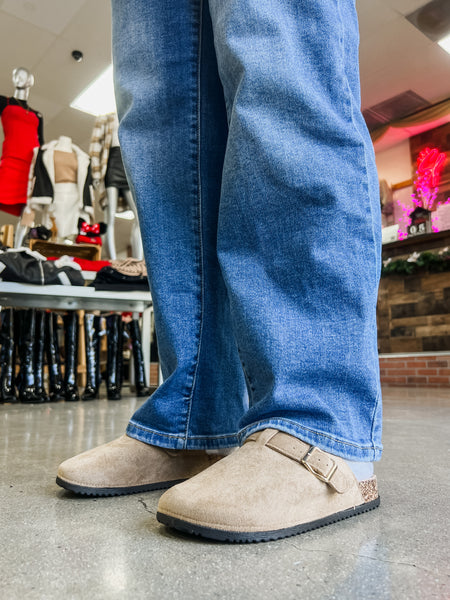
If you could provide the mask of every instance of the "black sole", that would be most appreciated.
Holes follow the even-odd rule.
[[[59,486],[76,494],[95,497],[102,497],[126,495],[145,492],[162,489],[166,489],[186,480],[183,479],[144,485],[139,486],[111,488],[95,488],[76,485],[57,477],[56,482]]]
[[[270,531],[254,532],[241,532],[225,531],[206,527],[198,525],[169,516],[163,513],[157,512],[157,520],[161,523],[182,532],[207,538],[219,541],[237,543],[249,543],[271,541],[304,533],[369,511],[378,507],[380,503],[380,497],[376,499],[354,508],[345,510],[315,521],[288,528]]]

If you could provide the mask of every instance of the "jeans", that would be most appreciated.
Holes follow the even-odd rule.
[[[154,308],[163,383],[130,419],[127,435],[150,444],[173,449],[212,449],[235,446],[252,433],[271,426],[347,459],[367,462],[381,458],[381,401],[377,347],[376,306],[381,254],[380,202],[372,143],[360,110],[358,59],[358,24],[353,0],[113,0],[113,52],[120,141],[127,175],[137,204]]]

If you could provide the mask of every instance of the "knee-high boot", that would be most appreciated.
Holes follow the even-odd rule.
[[[128,326],[132,343],[134,370],[136,394],[139,397],[149,396],[149,389],[146,385],[146,376],[144,364],[141,335],[138,319],[132,319]]]
[[[20,369],[19,374],[19,400],[23,403],[39,403],[43,401],[41,396],[36,393],[36,387],[34,365],[34,357],[36,313],[36,309],[27,309],[29,310],[17,311],[18,325],[20,333],[19,344]]]
[[[120,400],[121,396],[122,376],[122,362],[123,340],[123,328],[121,315],[115,314],[107,317],[107,396],[109,400]]]
[[[61,368],[61,363],[58,338],[58,314],[48,311],[45,315],[45,346],[49,375],[49,386],[50,402],[56,402],[64,399],[64,389]]]
[[[100,374],[99,376],[100,366],[99,356],[100,344],[99,334],[100,326],[100,317],[96,316],[92,314],[86,313],[84,317],[85,346],[86,356],[86,374],[87,372],[86,386],[82,398],[84,401],[98,398],[98,394],[100,381]]]
[[[44,363],[45,341],[45,312],[41,310],[36,310],[35,321],[35,334],[34,357],[35,388],[36,394],[40,399],[41,402],[49,402],[49,397],[46,391],[44,383]]]
[[[64,385],[64,395],[66,401],[79,401],[80,399],[77,384],[78,345],[78,313],[75,311],[69,311],[64,317],[65,339],[65,362]]]
[[[101,365],[100,359],[101,355],[101,347],[102,327],[103,317],[95,316],[94,321],[94,327],[96,334],[97,341],[96,348],[96,370],[95,368],[96,376],[96,384],[98,389],[100,388],[102,380]]]
[[[14,403],[18,401],[15,386],[15,354],[14,331],[14,314],[12,308],[8,308],[1,311],[1,322],[0,341],[1,345],[0,358],[0,366],[1,370],[0,381],[0,403]]]

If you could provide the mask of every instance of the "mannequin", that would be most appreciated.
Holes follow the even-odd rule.
[[[43,122],[42,115],[28,106],[29,89],[34,85],[34,78],[26,68],[20,67],[13,70],[12,80],[15,87],[14,97],[0,96],[0,113],[5,136],[0,164],[0,210],[16,216],[20,215],[27,201],[29,174],[34,148],[43,143]]]
[[[80,217],[89,222],[93,216],[93,209],[90,188],[91,180],[89,156],[73,143],[70,137],[60,135],[59,139],[44,145],[38,152],[34,167],[35,184],[27,208],[30,212],[38,210],[42,212],[41,224],[50,229],[52,225],[51,221],[52,217],[56,224],[58,238],[63,239],[78,233],[78,221]],[[16,235],[15,247],[20,247],[28,225],[19,225]]]
[[[118,118],[114,112],[97,118],[93,132],[89,152],[91,159],[93,184],[100,197],[100,203],[105,213],[105,220],[107,224],[106,245],[110,258],[114,260],[117,256],[115,241],[115,217],[119,207],[119,197],[123,197],[127,208],[133,212],[134,218],[130,240],[132,251],[132,257],[143,260],[143,249],[136,206],[127,182],[121,156],[118,134]]]

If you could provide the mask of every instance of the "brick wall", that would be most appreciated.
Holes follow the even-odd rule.
[[[392,386],[396,386],[450,387],[450,354],[428,354],[426,355],[402,355],[380,356],[380,372],[382,385]]]

